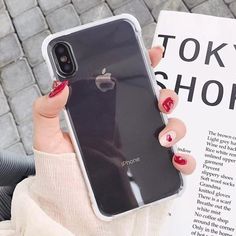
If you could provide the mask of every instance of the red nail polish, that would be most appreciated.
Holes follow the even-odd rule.
[[[182,165],[186,165],[187,164],[187,160],[180,156],[174,155],[174,160],[177,164]]]
[[[55,80],[54,82],[53,80],[52,89],[53,89],[57,87],[61,82],[57,80]]]
[[[55,85],[57,86],[53,88],[53,89],[49,94],[48,96],[51,98],[55,96],[63,90],[66,86],[67,84],[68,86],[68,82],[66,79],[65,81],[57,83],[58,84],[54,83],[53,85],[54,87]]]
[[[174,106],[174,102],[172,98],[171,97],[167,97],[169,98],[166,98],[162,104],[162,105],[166,112],[169,112],[173,107]]]
[[[171,142],[173,140],[170,134],[169,133],[166,137],[166,141]]]

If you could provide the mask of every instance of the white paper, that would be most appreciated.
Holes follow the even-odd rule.
[[[176,117],[182,119],[187,127],[187,135],[176,145],[180,151],[188,152],[197,159],[197,168],[194,174],[186,177],[185,190],[181,197],[177,198],[170,210],[170,215],[161,228],[160,236],[188,236],[192,235],[205,236],[221,235],[226,236],[236,235],[236,119],[236,20],[195,14],[166,11],[162,11],[159,18],[157,29],[155,33],[153,46],[163,44],[163,37],[157,35],[170,35],[175,37],[168,40],[164,57],[154,71],[163,72],[168,76],[167,80],[161,75],[157,75],[156,79],[168,88],[175,89],[177,77],[181,78],[181,85],[188,86],[194,82],[192,100],[187,89],[180,88],[178,93],[180,100],[176,109],[170,117]],[[213,51],[218,47],[222,47],[217,52]],[[182,46],[182,53],[179,51]]]

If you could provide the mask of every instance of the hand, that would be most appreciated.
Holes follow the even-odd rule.
[[[54,154],[69,153],[74,152],[74,150],[69,136],[67,133],[60,131],[59,114],[65,105],[67,101],[69,93],[69,87],[65,84],[61,84],[60,87],[65,87],[56,96],[52,97],[46,95],[37,99],[34,104],[34,148],[40,151]],[[170,118],[167,125],[160,133],[159,136],[159,140],[162,145],[168,147],[172,146],[182,138],[184,137],[186,130],[184,123],[180,120],[175,118]],[[176,106],[178,101],[178,95],[172,90],[165,89],[160,91],[159,104],[159,109],[164,113],[170,114]],[[176,153],[173,158],[173,165],[184,174],[191,174],[195,168],[195,159],[189,155],[180,153]],[[156,47],[149,50],[149,54],[153,68],[161,61],[163,51],[161,47]]]

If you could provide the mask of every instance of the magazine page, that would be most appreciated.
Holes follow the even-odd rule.
[[[203,236],[221,235],[226,236],[236,235],[236,139],[236,24],[236,20],[195,14],[166,11],[161,11],[157,28],[155,33],[153,45],[163,45],[166,49],[161,63],[154,69],[158,86],[173,89],[179,94],[179,103],[175,111],[168,117],[176,117],[182,119],[187,127],[187,134],[177,145],[178,151],[193,155],[197,161],[197,167],[194,174],[185,178],[185,189],[181,197],[175,199],[169,211],[169,216],[163,225],[160,236],[188,236],[192,235]]]

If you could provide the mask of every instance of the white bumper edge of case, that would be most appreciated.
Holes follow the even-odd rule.
[[[56,80],[51,63],[50,62],[49,57],[47,52],[47,48],[51,40],[61,36],[70,34],[74,32],[89,28],[95,26],[122,19],[128,21],[133,27],[137,34],[137,38],[140,46],[142,50],[144,61],[151,79],[152,77],[155,81],[155,76],[153,71],[150,67],[150,61],[148,57],[147,51],[144,45],[143,41],[141,37],[141,28],[139,23],[137,19],[133,16],[129,14],[123,14],[119,15],[100,20],[80,26],[76,27],[56,33],[48,36],[44,40],[41,48],[43,57],[47,65],[52,80]],[[70,121],[67,111],[64,108],[63,110],[71,139],[73,144],[79,165],[83,174],[84,180],[87,186],[89,199],[90,197],[91,206],[95,214],[100,220],[107,221],[111,221],[122,216],[127,215],[140,209],[146,207],[158,205],[165,201],[173,199],[177,195],[179,195],[182,189],[178,193],[168,197],[162,199],[128,211],[121,213],[117,215],[107,216],[101,213],[97,205],[95,197],[84,165],[80,150],[79,150],[77,142]],[[167,123],[167,116],[162,113],[165,124]],[[154,91],[158,98],[160,93]],[[173,147],[174,153],[177,148]],[[154,82],[151,80],[152,87]]]
[[[42,44],[41,50],[43,55],[43,57],[46,61],[47,55],[47,47],[51,40],[58,37],[71,34],[72,33],[96,26],[111,22],[116,20],[120,20],[123,19],[127,21],[133,25],[135,30],[138,32],[141,32],[141,27],[138,21],[133,15],[129,14],[121,14],[119,15],[110,17],[99,20],[89,23],[72,28],[56,33],[50,35],[45,38]]]
[[[53,69],[48,56],[47,49],[49,44],[52,40],[61,36],[68,35],[72,33],[86,29],[92,27],[104,24],[110,22],[123,19],[129,22],[135,30],[136,32],[141,33],[141,27],[138,21],[133,15],[129,14],[121,14],[119,15],[110,17],[99,20],[86,24],[75,27],[56,33],[50,35],[45,38],[42,44],[41,49],[42,55],[48,67],[50,75],[52,80],[56,80],[53,70]]]

